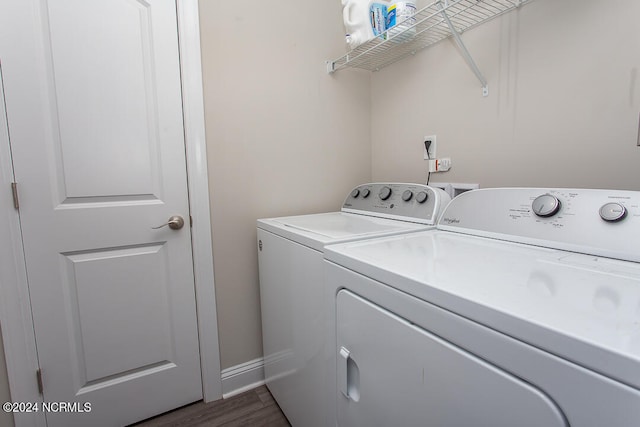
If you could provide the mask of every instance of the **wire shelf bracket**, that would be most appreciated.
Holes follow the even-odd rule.
[[[454,26],[446,12],[442,3],[438,1],[438,6],[440,9],[441,15],[446,22],[451,32],[452,37],[459,48],[464,59],[470,67],[480,82],[482,87],[482,94],[485,98],[489,94],[487,82],[462,40],[459,33]]]

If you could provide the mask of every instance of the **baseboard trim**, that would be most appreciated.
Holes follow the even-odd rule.
[[[264,358],[258,358],[247,362],[221,370],[222,388],[222,395],[224,399],[234,396],[243,392],[260,386],[265,384],[264,377]]]

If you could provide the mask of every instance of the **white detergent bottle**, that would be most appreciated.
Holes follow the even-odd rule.
[[[355,49],[356,47],[382,33],[385,29],[386,13],[386,8],[383,6],[387,4],[384,0],[342,0],[344,25],[346,30],[346,42],[350,49]],[[380,11],[384,11],[384,17],[379,17]]]
[[[388,7],[386,22],[386,27],[388,31],[389,40],[395,43],[400,43],[408,41],[416,35],[416,27],[415,29],[416,20],[415,16],[416,10],[416,3],[413,1],[398,1]]]

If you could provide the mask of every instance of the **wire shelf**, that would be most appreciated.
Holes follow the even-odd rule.
[[[448,17],[456,31],[460,33],[516,8],[529,0],[439,0],[421,9],[412,17],[400,23],[379,36],[364,43],[340,58],[336,60],[328,62],[328,71],[332,72],[349,67],[376,71],[405,57],[413,54],[453,35],[444,13]],[[416,22],[410,26],[406,22]]]

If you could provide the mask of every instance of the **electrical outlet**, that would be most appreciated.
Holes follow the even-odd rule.
[[[443,158],[438,160],[438,170],[441,171],[448,171],[451,167],[451,159],[449,158]]]
[[[428,135],[430,136],[425,136],[423,140],[423,158],[426,160],[431,159],[435,159],[436,157],[436,135]],[[427,153],[426,144],[427,146],[426,141],[431,141],[428,152]]]
[[[450,158],[444,158],[442,159],[430,159],[428,162],[428,172],[432,173],[437,172],[444,172],[448,171],[451,167],[452,162]]]

